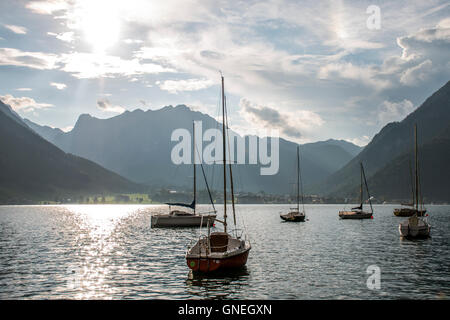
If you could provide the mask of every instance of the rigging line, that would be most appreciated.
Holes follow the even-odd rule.
[[[368,198],[371,210],[371,213],[373,213],[373,209],[371,201],[371,198],[367,182],[365,173],[364,168],[362,164],[362,161],[361,163],[362,173],[363,175],[366,188],[368,196]]]
[[[211,174],[211,185],[213,189],[217,190],[219,189],[218,185],[219,183],[220,182],[215,179],[217,168],[215,160],[214,162],[210,163],[209,166]],[[219,92],[218,97],[216,104],[216,115],[213,124],[215,125],[216,133],[219,129],[220,123],[216,120],[219,119],[220,115],[221,108],[220,107],[220,94]],[[214,149],[216,152],[218,145],[218,140],[216,135],[214,138]]]
[[[214,211],[216,211],[212,197],[208,183],[203,166],[202,162],[200,163],[202,171],[202,172],[205,182],[208,193],[212,207],[213,207]],[[199,157],[200,159],[200,155],[197,147],[196,146],[194,147],[197,152],[197,154]]]
[[[227,142],[228,146],[228,150],[230,161],[229,165],[230,179],[231,196],[232,200],[232,205],[233,215],[235,228],[236,230],[236,221],[235,206],[234,189],[233,184],[232,165],[232,161],[234,161],[234,158],[233,160],[231,159],[230,140],[229,133]],[[225,100],[224,109],[225,107],[225,121],[227,130],[229,131],[228,120],[228,116],[226,100],[226,96],[224,96]]]
[[[414,188],[413,175],[412,170],[411,159],[409,159],[409,164],[410,182],[412,194],[412,201],[413,205],[415,203]]]
[[[298,157],[299,163],[299,175],[301,191],[301,196],[303,209],[303,213],[305,213],[304,195],[303,185],[303,181],[301,173],[300,156],[300,154],[298,155],[299,159]],[[299,148],[298,151],[299,153]]]

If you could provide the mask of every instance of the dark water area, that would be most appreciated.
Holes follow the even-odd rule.
[[[246,267],[233,273],[205,276],[191,275],[184,258],[188,244],[199,238],[200,229],[151,229],[150,214],[167,211],[167,206],[111,205],[62,205],[58,206],[0,206],[0,299],[264,299],[450,299],[450,206],[428,206],[432,238],[413,242],[401,239],[398,232],[398,223],[406,218],[394,217],[392,205],[375,205],[374,220],[339,220],[338,211],[344,209],[344,205],[306,205],[307,222],[302,223],[283,223],[278,214],[288,212],[289,205],[237,205],[241,225],[246,227],[252,246]],[[370,290],[367,285],[369,265],[379,267],[381,288]]]

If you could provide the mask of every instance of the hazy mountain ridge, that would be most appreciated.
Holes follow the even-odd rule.
[[[119,174],[139,183],[144,183],[156,187],[179,186],[191,187],[192,166],[186,165],[177,166],[172,164],[170,156],[171,150],[176,143],[170,141],[172,131],[178,128],[184,128],[191,132],[193,120],[202,121],[203,131],[209,128],[220,128],[221,124],[210,116],[197,111],[193,111],[181,104],[175,107],[167,106],[158,110],[141,110],[127,111],[117,116],[107,119],[98,119],[86,114],[80,115],[72,131],[65,133],[61,132],[55,136],[48,130],[40,130],[38,125],[34,124],[33,128],[45,138],[65,151],[90,159]],[[346,142],[335,140],[330,140],[325,142],[304,144],[301,148],[302,171],[306,188],[310,185],[323,179],[347,163],[361,148]],[[295,149],[297,144],[280,138],[280,172],[273,176],[260,176],[260,165],[236,166],[236,190],[256,192],[263,191],[270,193],[288,193],[292,191],[292,173],[295,168]],[[222,177],[217,173],[212,184],[219,185]],[[208,172],[217,171],[209,167]]]
[[[372,177],[377,171],[383,168],[396,158],[401,156],[412,148],[413,144],[413,127],[416,122],[418,126],[418,138],[420,144],[425,144],[431,141],[445,130],[450,122],[450,80],[431,96],[425,100],[425,102],[400,122],[395,122],[387,124],[358,155],[342,168],[314,188],[318,193],[336,196],[347,196],[353,194],[355,187],[359,182],[359,162],[363,162],[368,177]]]
[[[6,105],[0,102],[0,147],[2,151],[0,155],[0,164],[2,168],[0,172],[0,203],[31,203],[42,200],[51,200],[74,197],[81,195],[122,192],[130,192],[142,189],[142,187],[88,160],[64,152],[31,130],[24,123],[20,124],[18,120],[13,121],[13,117],[7,116],[8,109]]]
[[[450,161],[450,125],[444,132],[429,142],[419,146],[418,156],[419,160],[419,171],[420,181],[419,181],[421,193],[425,202],[442,201],[450,201],[450,171],[449,167]],[[377,171],[369,181],[372,192],[378,199],[412,199],[412,185],[414,184],[410,169],[414,170],[414,152],[411,147],[411,150],[396,158],[383,168]]]

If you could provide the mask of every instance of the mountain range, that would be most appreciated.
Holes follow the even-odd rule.
[[[98,194],[136,191],[144,189],[143,187],[124,178],[115,173],[105,169],[93,162],[71,154],[66,153],[44,139],[30,129],[11,108],[0,101],[0,167],[0,203],[20,204],[33,203],[43,200],[57,201],[73,197],[89,195],[93,193]]]
[[[184,105],[168,106],[158,110],[141,110],[127,111],[110,119],[98,119],[86,114],[81,115],[72,130],[66,133],[60,130],[38,125],[28,120],[25,120],[29,127],[53,144],[65,151],[93,161],[135,182],[148,185],[154,188],[165,187],[179,187],[190,188],[192,183],[192,165],[174,165],[171,160],[171,151],[177,142],[171,142],[171,134],[176,129],[183,128],[191,132],[193,120],[202,122],[203,132],[211,128],[220,128],[221,124],[208,115],[190,109]],[[303,180],[306,189],[338,170],[360,152],[361,148],[343,140],[329,140],[300,146]],[[295,152],[297,144],[280,138],[279,143],[279,171],[276,175],[266,176],[260,175],[260,164],[250,165],[235,165],[235,177],[236,191],[260,192],[283,194],[292,192],[292,172],[295,168]],[[220,190],[222,182],[221,165],[204,165],[211,187]],[[244,137],[248,147],[249,136]]]

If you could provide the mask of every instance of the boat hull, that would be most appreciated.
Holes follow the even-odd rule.
[[[425,239],[430,237],[431,227],[427,222],[420,220],[416,223],[413,224],[408,220],[405,221],[399,224],[399,230],[400,236],[409,239]]]
[[[304,222],[305,220],[305,214],[293,213],[287,213],[289,214],[280,215],[280,218],[285,221],[290,222]]]
[[[371,219],[373,218],[372,213],[369,213],[361,211],[340,211],[339,213],[339,217],[342,219]]]
[[[187,264],[190,269],[195,272],[207,273],[227,269],[233,269],[242,267],[246,264],[249,254],[250,248],[248,248],[237,254],[231,256],[225,257],[188,257],[186,258]]]
[[[206,227],[208,224],[208,220],[211,226],[214,222],[217,215],[202,215],[182,216],[160,215],[155,215],[151,217],[151,228],[178,227],[201,227],[199,226]]]
[[[398,209],[394,209],[394,215],[400,217],[410,217],[414,215],[415,214],[417,214],[417,216],[424,216],[427,210],[418,210],[411,208],[400,208]]]

